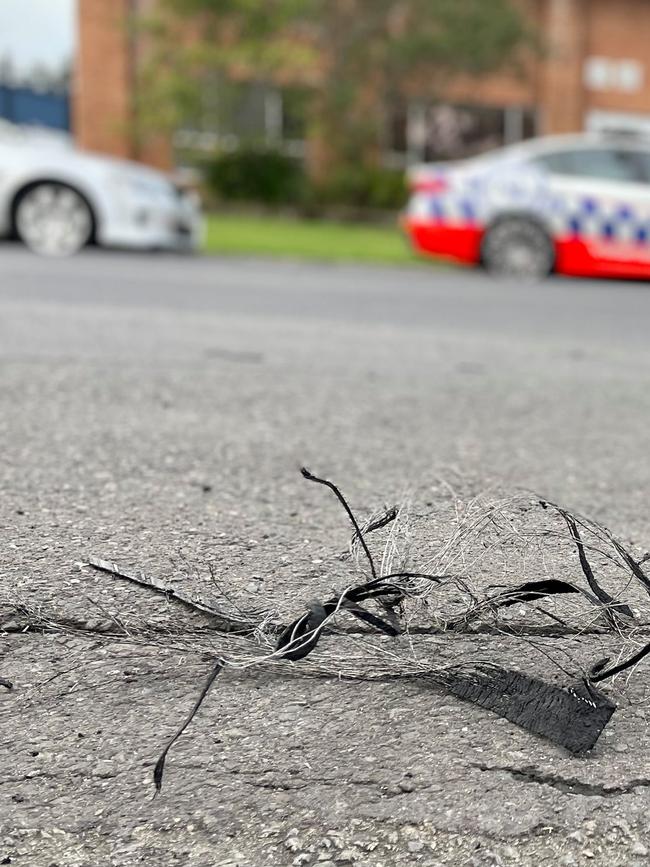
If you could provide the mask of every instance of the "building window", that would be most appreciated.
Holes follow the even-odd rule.
[[[586,59],[583,68],[583,80],[586,87],[591,90],[596,91],[634,93],[642,90],[644,83],[644,66],[638,61],[631,59],[614,59],[605,57],[591,56]]]
[[[175,146],[212,150],[216,148],[232,150],[247,146],[277,147],[299,157],[304,151],[307,122],[307,90],[290,88],[282,89],[262,82],[235,82],[223,79],[211,81],[205,89],[199,116],[187,122],[175,135]]]
[[[536,115],[534,110],[526,107],[501,107],[470,105],[458,105],[442,103],[433,105],[416,103],[406,106],[398,106],[394,108],[389,119],[388,150],[394,162],[408,162],[429,161],[464,158],[490,149],[530,138],[536,134]]]

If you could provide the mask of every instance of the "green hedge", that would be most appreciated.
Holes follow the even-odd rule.
[[[346,166],[333,172],[326,182],[313,187],[309,192],[314,201],[326,205],[342,205],[379,210],[392,210],[402,208],[406,199],[406,189],[403,172],[389,169]]]
[[[300,207],[307,212],[315,213],[332,206],[349,206],[357,209],[394,210],[401,208],[407,199],[403,172],[389,169],[348,166],[335,170],[325,183],[313,184],[308,179],[300,162],[276,151],[267,149],[243,149],[232,153],[220,154],[204,163],[205,177],[209,194],[223,201],[240,201],[275,206],[287,205]]]
[[[233,201],[259,202],[264,204],[275,205],[298,202],[301,198],[304,184],[304,176],[302,168],[298,162],[273,150],[241,150],[236,152],[219,155],[206,163],[206,182],[211,193],[224,200]]]

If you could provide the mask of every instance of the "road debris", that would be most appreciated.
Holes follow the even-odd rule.
[[[146,588],[213,618],[216,630],[224,633],[222,647],[190,713],[166,745],[155,766],[154,781],[157,793],[162,787],[165,760],[172,745],[188,727],[221,672],[300,663],[300,670],[349,678],[412,678],[486,709],[579,755],[592,749],[616,709],[616,703],[595,686],[637,665],[650,651],[650,643],[638,645],[649,624],[637,616],[650,594],[650,581],[641,564],[606,528],[537,496],[468,506],[452,539],[446,541],[421,570],[413,569],[407,556],[397,569],[391,557],[384,557],[378,570],[366,537],[390,525],[394,552],[399,550],[394,539],[402,517],[399,507],[391,507],[360,525],[338,486],[303,469],[303,478],[332,490],[354,528],[350,553],[367,565],[366,581],[354,583],[329,598],[310,602],[303,613],[287,625],[274,610],[251,613],[231,606],[218,609],[138,572],[125,570],[108,561],[92,558],[89,566]],[[516,636],[553,663],[563,677],[559,683],[498,665],[490,658],[469,663],[416,658],[407,639],[416,632],[442,637],[500,634]],[[514,519],[543,511],[555,516],[566,526],[582,573],[569,580],[555,575],[503,585],[484,584],[495,557],[545,544],[563,542],[566,538],[554,523],[522,530]],[[587,666],[565,659],[560,664],[539,640],[552,635],[585,635],[618,638],[624,643],[615,662],[608,655]],[[480,540],[486,562],[473,561],[476,574],[481,573],[482,587],[465,555],[467,542]],[[361,623],[356,633],[337,631],[337,619],[346,614]],[[593,562],[608,573],[609,590],[596,575]],[[350,640],[355,640],[356,654],[350,654]],[[366,661],[360,661],[360,640]],[[541,600],[555,608],[538,605]]]
[[[208,615],[216,620],[223,631],[248,631],[250,627],[249,621],[238,621],[235,617],[228,615],[200,600],[175,589],[161,581],[140,571],[136,571],[125,569],[112,562],[98,558],[90,557],[86,563],[95,569],[138,585],[163,596],[167,599],[179,603],[193,611]]]

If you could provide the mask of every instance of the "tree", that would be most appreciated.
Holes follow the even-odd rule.
[[[479,75],[517,61],[519,49],[534,42],[529,26],[510,0],[298,0],[159,0],[158,15],[150,32],[153,49],[147,69],[158,99],[152,101],[151,88],[145,86],[149,108],[170,125],[205,111],[210,98],[210,83],[223,76],[259,81],[306,82],[311,85],[309,104],[310,151],[312,174],[321,175],[335,165],[372,164],[378,157],[387,106],[394,100],[432,93],[445,80],[460,73]]]

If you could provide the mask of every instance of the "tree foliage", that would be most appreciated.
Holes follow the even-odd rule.
[[[300,82],[310,84],[309,116],[312,141],[318,141],[330,160],[341,165],[353,160],[371,162],[379,146],[385,108],[392,99],[432,95],[445,79],[463,73],[477,76],[516,61],[522,47],[533,42],[532,34],[513,0],[296,0],[159,0],[157,16],[147,24],[151,49],[142,84],[143,103],[151,121],[172,126],[204,112],[210,101],[210,88],[221,76],[260,81]]]

